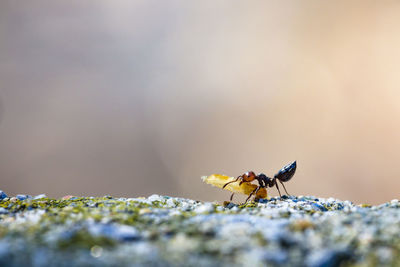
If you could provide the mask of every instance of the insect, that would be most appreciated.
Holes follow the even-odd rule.
[[[282,196],[277,181],[279,181],[283,187],[287,195],[289,195],[283,183],[288,181],[292,178],[295,173],[297,165],[295,160],[294,162],[288,164],[281,169],[275,174],[273,178],[271,178],[262,173],[256,175],[253,171],[249,171],[239,176],[233,181],[227,183],[221,188],[225,188],[228,184],[236,182],[240,180],[239,186],[240,185],[245,182],[251,182],[257,180],[259,184],[255,189],[251,192],[246,200],[246,203],[250,199],[252,195],[256,194],[262,188],[271,187],[276,186],[280,196]],[[233,192],[229,200],[232,201],[234,193]]]

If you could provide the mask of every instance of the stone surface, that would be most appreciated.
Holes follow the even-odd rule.
[[[26,195],[20,194],[16,196],[17,199],[22,201],[23,200],[27,199],[28,197],[28,195]]]
[[[0,200],[1,200],[8,197],[6,193],[0,190]]]
[[[326,199],[308,196],[273,198],[240,205],[233,203],[224,206],[211,202],[203,202],[187,199],[155,195],[145,198],[84,197],[68,196],[61,199],[51,199],[42,194],[33,198],[26,195],[0,199],[0,266],[266,266],[307,266],[311,267],[326,266],[398,266],[400,262],[400,204],[397,199],[377,206],[360,205],[331,198]]]

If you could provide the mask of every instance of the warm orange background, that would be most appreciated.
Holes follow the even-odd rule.
[[[298,172],[287,185],[289,193],[301,195],[331,196],[363,203],[378,203],[400,197],[400,47],[400,2],[334,1],[125,1],[7,1],[0,1],[0,189],[11,195],[19,193],[37,194],[44,193],[54,198],[68,194],[81,195],[145,196],[154,193],[206,200],[223,200],[229,198],[229,193],[202,183],[199,176],[220,173],[236,176],[250,169],[272,175],[285,164],[298,159]]]

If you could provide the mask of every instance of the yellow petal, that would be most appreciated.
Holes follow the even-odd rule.
[[[248,195],[254,190],[257,188],[257,185],[249,183],[250,182],[243,182],[239,187],[239,181],[228,184],[224,189],[225,189],[235,193],[239,193],[243,194]],[[213,174],[209,176],[203,176],[202,179],[205,183],[221,188],[227,183],[235,180],[236,178],[218,174]],[[267,192],[265,188],[260,188],[256,196],[258,198],[266,198],[267,196]]]

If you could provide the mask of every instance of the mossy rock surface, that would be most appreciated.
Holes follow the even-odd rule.
[[[0,266],[266,266],[400,266],[400,203],[396,200],[378,206],[356,205],[348,201],[310,197],[293,197],[274,198],[260,202],[253,202],[243,205],[230,204],[225,206],[210,202],[203,202],[187,199],[153,195],[147,198],[79,197],[71,197],[63,199],[50,199],[44,196],[34,198],[21,195],[17,197],[3,197],[0,201]]]

